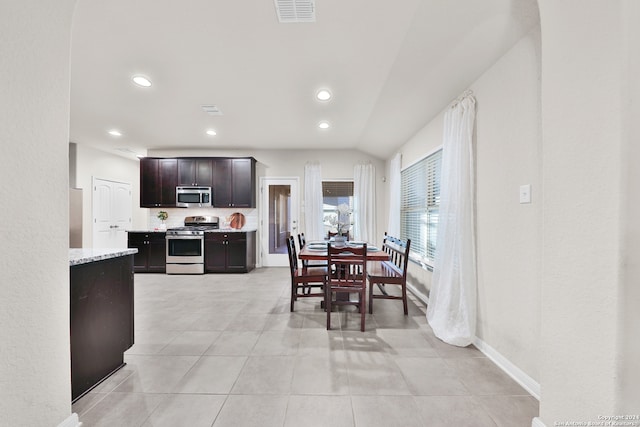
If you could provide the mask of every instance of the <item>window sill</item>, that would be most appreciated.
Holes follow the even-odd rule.
[[[433,272],[433,265],[430,264],[420,259],[412,257],[409,257],[410,262],[419,266],[423,269],[428,271]]]

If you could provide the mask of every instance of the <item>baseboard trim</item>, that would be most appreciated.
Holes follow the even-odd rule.
[[[540,384],[534,380],[528,375],[493,348],[476,336],[473,343],[478,349],[502,370],[519,384],[536,399],[540,401]],[[426,305],[428,305],[428,297],[423,293],[417,290],[415,286],[407,282],[407,289],[417,298]],[[533,427],[545,427],[540,420],[538,425],[533,425]]]
[[[508,375],[524,388],[529,393],[538,400],[540,400],[540,384],[515,365],[493,348],[477,337],[474,339],[474,345]]]
[[[57,427],[80,427],[83,425],[82,424],[79,420],[77,413],[72,413],[69,417],[60,423]]]
[[[546,425],[541,421],[539,417],[534,417],[532,421],[532,427],[546,427]]]
[[[428,305],[428,300],[429,302],[427,295],[426,295],[421,292],[413,285],[407,281],[407,289],[417,298],[426,305]]]

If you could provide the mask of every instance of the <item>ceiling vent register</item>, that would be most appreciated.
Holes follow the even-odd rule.
[[[215,105],[202,105],[202,107],[203,111],[210,115],[217,116],[222,116],[223,114],[219,108]]]
[[[279,23],[297,23],[314,22],[316,21],[315,14],[315,0],[274,0]]]

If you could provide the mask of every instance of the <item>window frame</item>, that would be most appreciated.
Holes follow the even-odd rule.
[[[443,146],[439,145],[410,164],[401,169],[401,203],[400,207],[401,239],[411,238],[412,242],[409,257],[411,261],[429,270],[433,269],[436,246],[438,221],[433,219],[432,214],[439,215],[440,205],[440,194],[442,163],[442,152]],[[414,205],[409,209],[406,205],[406,192],[405,175],[408,170],[415,167],[423,162],[425,182],[423,186],[428,187],[431,179],[436,188],[424,188],[424,202],[418,206]],[[415,233],[407,233],[407,220],[407,213],[411,209],[414,215],[419,217],[421,223],[417,239]],[[434,167],[434,178],[429,178],[430,158],[432,162],[437,154],[440,163]],[[429,240],[433,240],[433,250],[429,249]],[[435,226],[435,233],[428,225]],[[429,198],[432,198],[432,204],[429,206]]]
[[[324,183],[349,183],[351,187],[352,196],[342,196],[345,197],[349,197],[348,205],[352,213],[351,216],[351,226],[349,229],[349,235],[353,237],[353,232],[355,221],[353,213],[354,207],[354,201],[355,193],[354,180],[345,178],[346,179],[322,179],[323,205],[324,207],[324,197],[325,199],[324,190],[325,192]],[[327,210],[323,209],[323,220],[325,235],[334,228],[332,225],[328,225],[325,219],[331,216],[337,217],[337,213],[333,210]]]

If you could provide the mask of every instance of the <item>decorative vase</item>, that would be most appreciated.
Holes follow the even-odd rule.
[[[334,236],[334,241],[336,246],[344,246],[346,241],[346,236],[341,235],[338,235]]]

